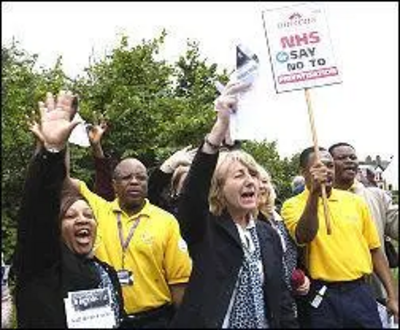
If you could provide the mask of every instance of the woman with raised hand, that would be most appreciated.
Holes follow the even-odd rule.
[[[39,126],[33,131],[41,143],[38,150],[31,159],[23,191],[22,203],[18,222],[17,245],[15,269],[16,273],[16,306],[18,327],[29,328],[63,328],[85,326],[84,317],[93,317],[88,308],[100,304],[108,317],[106,321],[98,314],[97,327],[117,327],[123,312],[123,302],[121,292],[115,269],[93,257],[93,249],[96,236],[97,224],[90,207],[77,192],[62,187],[66,174],[65,151],[69,135],[78,122],[72,119],[77,109],[73,105],[74,95],[61,91],[56,100],[48,92],[45,103],[39,102],[41,120]]]
[[[256,220],[259,189],[259,175],[256,163],[252,156],[240,150],[220,152],[219,148],[227,133],[231,111],[235,111],[237,100],[237,94],[245,89],[246,85],[234,83],[228,85],[214,104],[218,114],[215,124],[196,153],[183,186],[178,209],[178,217],[182,235],[187,243],[193,263],[192,274],[181,305],[172,322],[170,327],[189,328],[288,328],[298,326],[291,309],[292,298],[285,284],[282,266],[282,249],[279,237],[267,223]]]
[[[190,147],[192,146],[186,146],[186,147],[175,152],[164,161],[161,165],[153,171],[149,179],[148,196],[151,202],[168,211],[176,216],[180,193],[185,179],[196,151],[197,150]]]

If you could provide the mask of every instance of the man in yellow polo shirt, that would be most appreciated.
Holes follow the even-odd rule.
[[[189,279],[191,268],[191,262],[185,241],[181,237],[178,223],[174,216],[152,204],[146,199],[148,178],[145,166],[136,159],[130,158],[120,162],[115,169],[113,175],[113,185],[117,198],[111,202],[107,201],[90,191],[83,181],[74,181],[74,185],[79,185],[79,190],[90,205],[98,222],[98,238],[95,245],[95,254],[99,259],[109,262],[117,271],[123,292],[125,308],[128,315],[121,327],[138,328],[159,328],[166,327],[174,312],[173,305],[177,306],[182,298],[185,286]]]
[[[372,295],[370,287],[365,280],[365,276],[371,274],[374,269],[383,282],[389,298],[387,307],[398,317],[398,304],[389,268],[380,248],[379,237],[366,203],[358,196],[345,191],[337,190],[332,188],[334,177],[334,165],[332,157],[325,149],[319,148],[320,161],[316,160],[313,147],[304,150],[300,156],[300,168],[306,182],[306,188],[304,192],[286,201],[283,205],[281,213],[289,232],[299,245],[306,246],[305,267],[312,280],[311,288],[308,297],[309,303],[307,309],[310,324],[308,326],[315,328],[322,328],[367,327],[378,328],[382,327],[378,312],[376,303]],[[327,234],[326,226],[321,195],[321,182],[326,186],[328,208],[331,226],[331,234]]]
[[[355,148],[350,144],[346,142],[341,142],[331,145],[328,150],[332,156],[335,167],[335,175],[334,188],[344,190],[357,194],[364,199],[368,206],[376,226],[384,254],[385,255],[384,245],[385,237],[389,237],[398,241],[399,233],[398,204],[393,204],[390,196],[383,190],[377,187],[366,187],[362,182],[358,181],[357,176],[359,167],[359,163]],[[383,301],[387,298],[386,293],[382,284],[375,274],[373,274],[371,283],[376,299]]]

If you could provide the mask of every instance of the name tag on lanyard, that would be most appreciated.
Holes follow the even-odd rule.
[[[132,271],[126,270],[127,269],[122,269],[117,272],[119,282],[121,286],[126,286],[133,285],[134,282],[133,275]]]
[[[118,213],[117,216],[119,238],[122,250],[122,269],[117,272],[118,278],[121,286],[128,286],[134,284],[134,280],[133,271],[125,269],[125,259],[126,251],[137,227],[138,227],[140,221],[140,217],[134,221],[131,227],[128,235],[125,241],[123,238],[123,232],[121,218],[121,213]]]

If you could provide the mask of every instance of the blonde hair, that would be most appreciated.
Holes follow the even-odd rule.
[[[258,164],[258,170],[260,174],[260,181],[265,180],[267,181],[266,186],[266,191],[264,196],[260,194],[259,199],[259,211],[263,213],[264,215],[268,217],[272,216],[275,209],[275,207],[276,193],[272,183],[271,177],[264,167]]]
[[[249,170],[258,174],[257,163],[251,155],[241,150],[234,150],[232,151],[224,151],[220,152],[217,165],[214,172],[212,179],[211,184],[209,195],[210,212],[215,215],[220,216],[227,205],[225,197],[223,193],[223,187],[225,183],[226,177],[226,173],[229,166],[235,162],[239,162],[246,166]],[[255,209],[253,216],[259,212]]]
[[[178,194],[178,186],[182,176],[188,172],[190,167],[189,165],[181,165],[177,167],[173,173],[171,180],[171,195],[175,195]]]

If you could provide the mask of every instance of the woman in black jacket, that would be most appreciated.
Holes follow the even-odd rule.
[[[178,215],[182,234],[188,245],[193,264],[192,274],[181,305],[170,327],[189,328],[283,328],[298,327],[291,309],[292,299],[284,281],[282,265],[282,250],[280,240],[275,231],[267,223],[256,220],[259,182],[256,163],[251,156],[241,151],[226,152],[219,154],[219,148],[229,128],[229,117],[237,102],[236,94],[243,89],[244,85],[234,84],[227,87],[216,103],[218,118],[210,133],[206,136],[193,161],[184,184],[179,206]]]
[[[40,102],[41,126],[36,132],[44,145],[35,154],[30,163],[24,188],[18,226],[16,269],[16,302],[18,327],[29,328],[68,328],[64,299],[80,290],[106,289],[108,300],[103,295],[104,301],[109,301],[116,327],[123,313],[123,303],[121,290],[115,270],[107,264],[93,257],[93,248],[96,237],[97,223],[89,206],[78,193],[62,189],[66,175],[65,150],[69,135],[78,122],[71,122],[75,110],[72,106],[73,94],[60,92],[56,105],[51,94],[47,95],[46,106]]]

